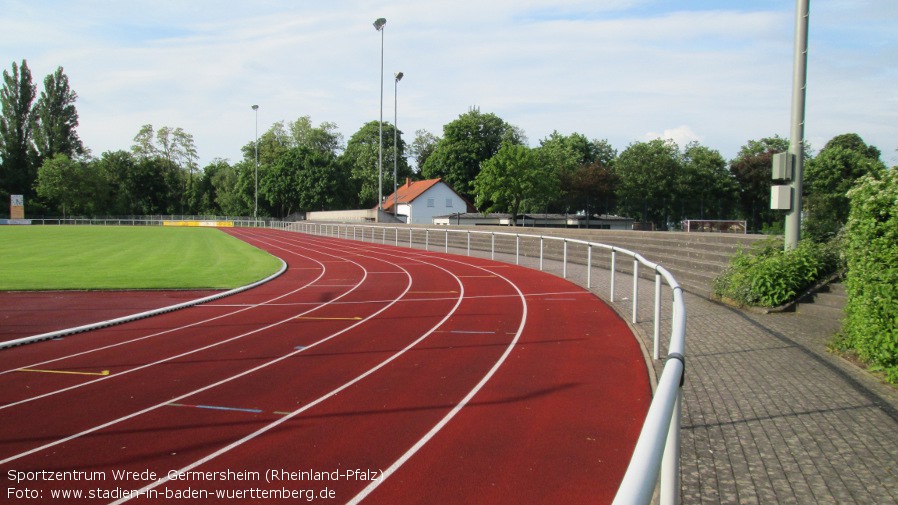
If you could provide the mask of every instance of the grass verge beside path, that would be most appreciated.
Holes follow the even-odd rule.
[[[230,289],[260,280],[275,272],[280,266],[279,259],[217,229],[202,228],[67,226],[0,226],[0,290],[195,289]]]

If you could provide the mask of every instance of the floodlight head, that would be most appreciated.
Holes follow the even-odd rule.
[[[395,79],[397,83],[402,79],[404,75],[403,72],[397,72],[395,75]]]
[[[259,106],[260,105],[252,105],[252,109],[254,110],[258,110]]]
[[[374,23],[374,27],[375,27],[377,31],[381,31],[384,26],[386,23],[386,19],[384,18],[378,18]]]

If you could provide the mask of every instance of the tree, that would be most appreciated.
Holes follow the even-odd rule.
[[[476,108],[444,126],[443,138],[439,142],[431,155],[427,158],[421,171],[422,175],[427,178],[440,178],[462,196],[473,200],[474,192],[473,182],[481,168],[481,164],[495,155],[504,143],[523,144],[522,133],[494,114],[483,114]]]
[[[36,186],[36,191],[39,196],[46,199],[52,204],[58,205],[64,218],[72,209],[73,203],[79,192],[84,190],[81,178],[78,173],[78,162],[72,160],[66,155],[61,153],[48,160],[39,168]]]
[[[420,173],[423,166],[434,151],[440,140],[440,139],[423,128],[415,131],[415,138],[409,147],[409,153],[415,162],[415,170]]]
[[[44,80],[44,88],[34,107],[32,115],[34,144],[40,160],[52,159],[56,154],[64,154],[71,158],[85,154],[85,149],[76,131],[78,124],[78,115],[75,105],[77,95],[69,86],[68,78],[63,72],[63,67],[58,67],[55,73],[48,75]]]
[[[13,61],[11,73],[3,71],[3,87],[0,91],[0,104],[2,111],[0,118],[0,190],[5,198],[10,194],[22,194],[29,198],[35,194],[33,184],[37,176],[32,143],[32,103],[36,95],[27,61],[23,60],[20,68]]]
[[[578,211],[590,208],[590,202],[603,202],[607,208],[613,188],[614,177],[610,170],[611,165],[617,153],[606,140],[589,140],[582,134],[576,133],[566,136],[555,131],[548,137],[540,141],[541,145],[539,149],[541,160],[556,173],[562,189],[557,200],[548,204],[551,209],[565,212]]]
[[[804,209],[808,214],[803,223],[804,231],[814,240],[822,241],[836,234],[847,221],[850,208],[848,193],[860,178],[869,174],[877,176],[887,168],[879,158],[880,152],[876,147],[868,146],[857,134],[846,134],[833,138],[805,167],[803,190],[805,194]]]
[[[52,206],[56,206],[63,216],[73,214],[86,215],[93,214],[106,209],[108,192],[108,185],[95,165],[71,159],[65,154],[60,153],[44,162],[39,169],[36,184],[36,193]]]
[[[828,142],[821,151],[822,152],[835,147],[839,147],[858,152],[867,158],[877,160],[881,158],[881,151],[876,147],[871,145],[867,145],[859,135],[855,133],[847,133],[835,137]]]
[[[131,152],[138,158],[150,158],[158,156],[158,151],[155,140],[155,132],[151,124],[144,124],[134,138],[134,143],[131,148]]]
[[[559,185],[555,173],[540,161],[536,152],[527,146],[505,143],[499,150],[496,155],[485,162],[482,169],[474,181],[477,207],[486,212],[511,212],[514,224],[524,204],[528,201],[534,206],[553,197]]]
[[[732,219],[734,215],[736,197],[738,193],[738,187],[736,181],[728,170],[726,161],[718,151],[701,145],[695,141],[687,145],[683,154],[683,166],[677,180],[677,198],[680,204],[682,219]]]
[[[141,163],[150,160],[158,160],[157,166],[163,168],[160,174],[171,191],[171,202],[177,202],[175,206],[166,205],[170,212],[193,212],[197,210],[198,202],[188,198],[193,192],[190,188],[194,182],[194,175],[198,168],[197,162],[198,156],[193,140],[193,136],[179,127],[175,128],[164,126],[154,132],[152,124],[148,124],[143,126],[135,137],[131,150]]]
[[[343,136],[336,131],[337,127],[336,123],[328,122],[323,122],[317,127],[313,127],[310,116],[302,116],[290,124],[290,131],[292,135],[292,142],[289,147],[306,147],[314,151],[322,153],[328,153],[337,156],[343,147]]]
[[[134,186],[135,159],[129,152],[121,150],[113,152],[109,151],[102,153],[100,158],[90,162],[99,177],[109,189],[108,197],[104,205],[105,213],[117,215],[136,214],[135,202],[143,188]]]
[[[578,166],[580,167],[560,178],[560,185],[566,193],[572,209],[585,211],[586,215],[590,215],[594,212],[605,214],[609,213],[613,207],[617,177],[611,166],[598,161]]]
[[[204,170],[204,174],[208,176],[212,186],[211,197],[216,209],[219,209],[223,215],[243,216],[251,215],[253,208],[253,196],[251,186],[249,194],[244,193],[246,188],[239,185],[241,168],[251,167],[245,161],[232,166],[224,161],[219,160],[213,163]]]
[[[788,151],[789,145],[789,140],[776,136],[751,141],[741,148],[736,158],[730,162],[730,169],[739,186],[739,199],[743,216],[749,223],[748,227],[756,232],[766,225],[782,220],[784,212],[770,209],[770,194],[773,154]]]
[[[676,191],[676,181],[682,166],[678,147],[673,141],[656,139],[648,142],[637,142],[629,145],[620,155],[614,165],[614,171],[619,181],[617,188],[618,207],[623,214],[629,216],[641,216],[642,222],[652,222],[656,227],[664,229],[675,216],[674,206]]]
[[[371,121],[362,126],[350,139],[341,159],[351,175],[353,189],[356,193],[360,207],[372,207],[377,205],[378,194],[388,195],[393,192],[393,173],[394,159],[392,146],[394,137],[394,126],[388,123],[384,123],[383,130],[383,175],[382,179],[384,186],[379,192],[377,184],[379,179],[378,166],[379,159],[378,150],[379,125],[377,121]],[[397,169],[397,182],[413,175],[407,161],[405,154],[406,147],[399,130]]]

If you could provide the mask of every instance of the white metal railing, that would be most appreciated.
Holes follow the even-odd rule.
[[[592,290],[592,270],[600,267],[592,251],[601,250],[609,252],[607,268],[610,272],[610,301],[615,302],[615,277],[617,272],[626,273],[625,265],[617,263],[619,253],[632,258],[632,323],[638,323],[637,311],[639,292],[640,265],[648,269],[643,275],[654,273],[653,336],[653,359],[660,360],[660,339],[662,295],[662,283],[670,288],[672,296],[672,317],[666,360],[642,429],[625,475],[614,500],[613,504],[650,504],[657,486],[661,505],[679,504],[680,492],[680,429],[685,358],[686,311],[682,289],[674,277],[663,267],[632,251],[611,245],[561,237],[463,229],[440,228],[436,229],[407,226],[394,227],[373,225],[314,222],[272,222],[269,227],[315,235],[414,247],[417,243],[427,250],[441,243],[443,251],[464,250],[469,257],[472,250],[488,250],[491,260],[498,254],[514,256],[514,263],[520,265],[523,258],[538,257],[538,270],[544,270],[546,258],[562,262],[562,276],[568,279],[568,264],[586,265],[586,288]],[[570,244],[585,248],[585,253],[574,258],[569,249]],[[538,241],[538,247],[522,247],[521,239]],[[560,244],[560,251],[547,252],[547,244]],[[505,247],[497,246],[497,240],[514,241]],[[485,239],[478,245],[472,241],[476,238]]]

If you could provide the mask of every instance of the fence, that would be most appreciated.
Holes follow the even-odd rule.
[[[137,226],[162,226],[167,222],[230,222],[236,227],[268,227],[269,221],[247,217],[188,216],[173,215],[171,216],[116,216],[104,217],[46,218],[32,218],[27,220],[32,225],[88,225]]]
[[[474,252],[489,253],[489,258],[545,270],[549,262],[561,263],[560,275],[567,279],[570,266],[586,266],[585,288],[593,290],[593,270],[597,268],[608,270],[610,274],[609,300],[615,302],[615,286],[618,273],[632,276],[632,308],[631,319],[634,324],[638,322],[639,278],[654,276],[653,331],[653,359],[660,360],[661,333],[662,284],[669,286],[672,299],[671,327],[666,359],[645,421],[628,468],[614,500],[614,504],[649,504],[652,500],[657,487],[663,505],[678,503],[680,492],[680,426],[683,382],[685,369],[685,342],[686,312],[682,289],[672,275],[662,267],[629,250],[605,244],[567,238],[513,233],[444,228],[394,227],[371,225],[298,222],[270,222],[272,228],[315,235],[437,250],[470,255]],[[632,258],[632,263],[618,260],[620,255]]]

